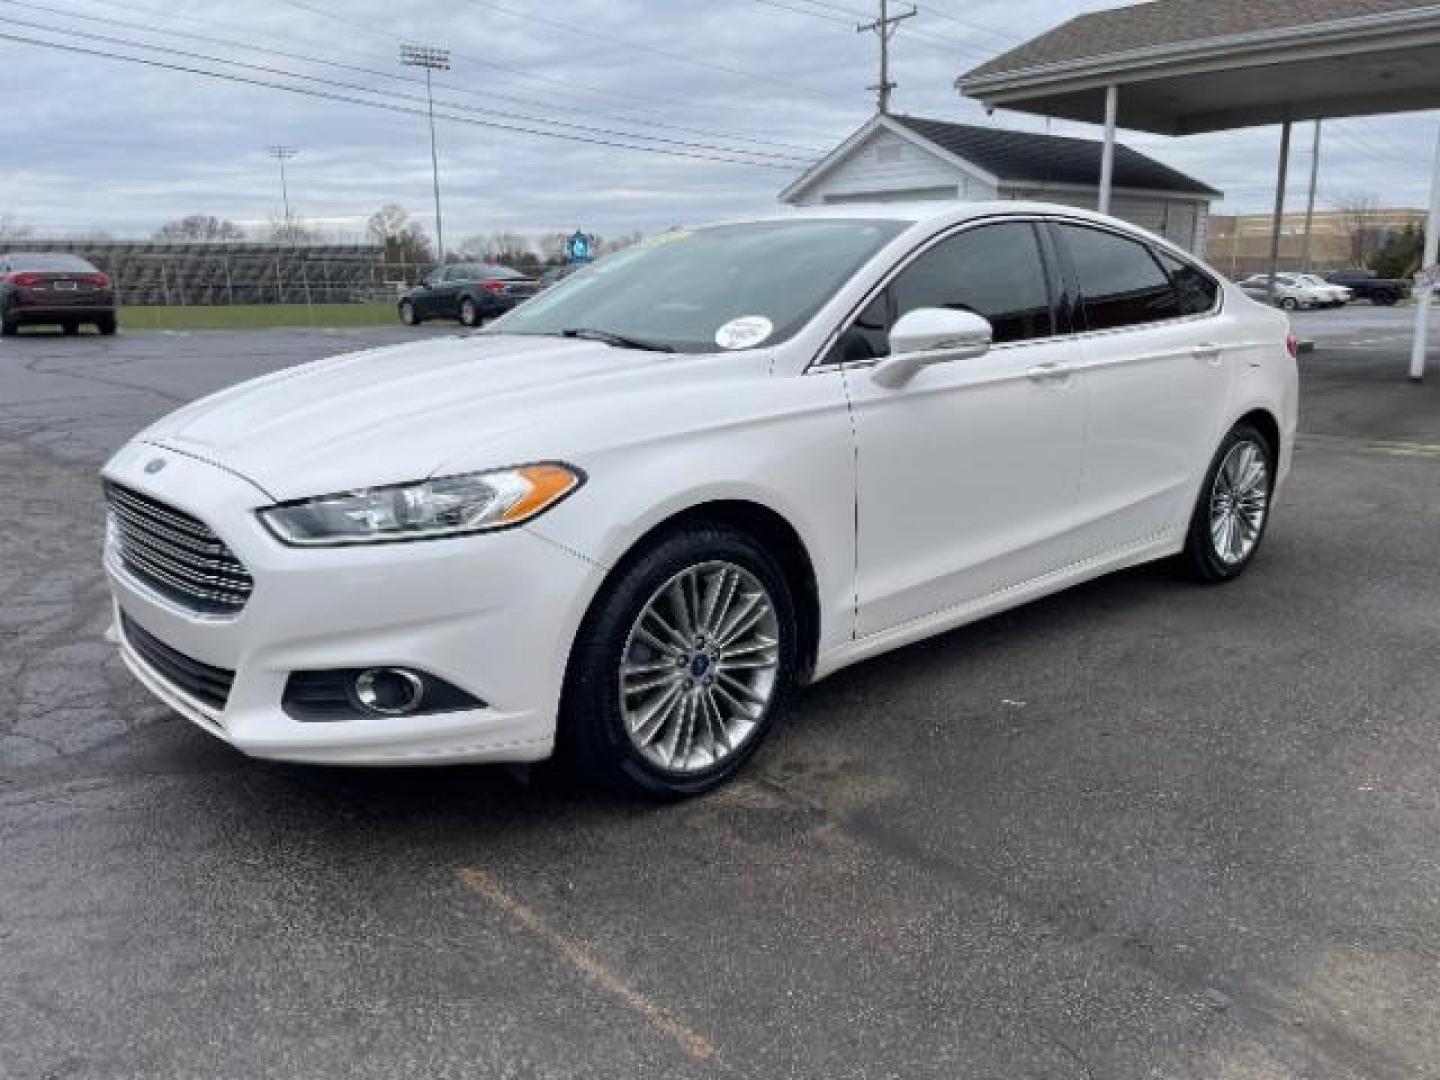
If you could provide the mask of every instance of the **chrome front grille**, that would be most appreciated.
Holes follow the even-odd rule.
[[[198,519],[149,496],[118,484],[107,483],[105,488],[114,551],[122,567],[154,592],[189,610],[212,616],[234,616],[242,610],[253,590],[253,580],[247,568],[212,530]]]

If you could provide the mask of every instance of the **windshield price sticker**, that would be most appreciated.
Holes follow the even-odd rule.
[[[716,331],[715,340],[719,347],[726,350],[736,350],[748,348],[759,344],[771,336],[774,330],[773,323],[768,318],[757,316],[749,316],[735,319],[723,325]]]

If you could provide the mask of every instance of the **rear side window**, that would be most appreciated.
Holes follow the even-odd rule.
[[[7,260],[10,268],[15,271],[83,273],[93,273],[97,270],[92,264],[81,258],[66,254],[22,253],[13,255]]]
[[[971,229],[943,241],[925,253],[901,273],[891,286],[897,318],[916,308],[935,307],[974,312],[991,321],[996,344],[1050,336],[1054,331],[1048,284],[1037,235],[1032,225],[1018,222],[989,225]]]
[[[1180,314],[1184,316],[1205,314],[1215,309],[1219,296],[1219,283],[1194,265],[1177,258],[1161,250],[1156,254],[1170,277],[1178,295]]]
[[[1060,225],[1058,229],[1069,250],[1081,293],[1087,329],[1093,331],[1130,327],[1179,317],[1182,313],[1179,296],[1168,275],[1146,245],[1110,232],[1080,226]]]

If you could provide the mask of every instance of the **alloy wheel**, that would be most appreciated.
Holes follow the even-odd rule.
[[[692,773],[712,767],[736,753],[757,730],[776,691],[780,666],[780,625],[773,599],[755,574],[732,562],[710,561],[684,569],[659,588],[641,610],[632,627],[622,652],[619,676],[620,707],[630,744],[651,763],[669,772]]]
[[[1248,560],[1259,542],[1268,510],[1270,493],[1269,462],[1264,448],[1249,440],[1235,443],[1216,473],[1210,497],[1210,536],[1215,553],[1226,565],[1235,566]]]

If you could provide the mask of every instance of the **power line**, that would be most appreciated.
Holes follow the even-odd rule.
[[[84,46],[29,37],[0,30],[0,39],[73,54],[102,58],[256,87],[279,90],[311,98],[353,104],[398,114],[423,117],[426,113],[420,108],[388,101],[369,99],[332,91],[298,86],[177,63],[128,55]],[[643,152],[655,155],[793,172],[792,166],[615,141],[597,137],[541,130],[517,124],[450,113],[437,113],[437,117],[451,122],[590,145]],[[374,94],[378,93],[361,87],[363,93]],[[288,76],[286,72],[276,72],[283,77]]]
[[[398,100],[426,102],[427,98],[414,95],[381,91],[365,85],[296,72],[265,65],[160,45],[133,41],[74,29],[56,28],[12,18],[7,23],[44,32],[186,58],[213,64],[220,64],[317,84],[328,87],[374,95],[389,93]],[[446,101],[442,103],[448,109],[528,124],[542,124],[597,135],[677,146],[682,148],[731,155],[737,160],[753,158],[762,161],[786,162],[791,166],[808,163],[808,159],[799,156],[702,143],[580,124],[523,114],[514,113]],[[0,0],[0,3],[10,3],[14,0]]]
[[[833,100],[833,95],[819,89],[767,74],[734,68],[696,57],[673,52],[645,43],[637,42],[600,31],[547,19],[529,12],[517,12],[491,0],[483,0],[486,12],[498,13],[581,36],[604,41],[634,50],[661,56],[682,63],[719,72],[746,79],[764,81],[826,100]]]
[[[820,9],[796,7],[778,0],[754,0],[765,6],[849,26],[853,25],[853,18],[869,18],[872,13],[815,0],[791,0],[795,2],[810,4]],[[941,36],[911,27],[905,35],[906,42],[951,56],[967,56],[987,60],[994,56],[994,52],[960,40]],[[831,13],[847,13],[845,16]]]
[[[27,0],[0,0],[10,6],[42,11],[68,18],[136,31],[246,50],[418,86],[421,81],[380,69],[298,53],[265,45],[159,27],[149,24],[65,10]],[[813,147],[759,138],[723,130],[698,128],[655,120],[613,114],[609,117],[622,123],[636,124],[715,138],[730,139],[799,152],[810,157],[819,156],[825,152]],[[581,115],[608,116],[582,108],[563,106],[488,90],[483,92],[451,83],[436,82],[435,87],[483,99],[544,108]],[[189,21],[237,29],[233,24],[189,17]],[[160,15],[168,13],[126,4],[123,10],[135,10]],[[659,138],[638,133],[636,137],[650,139]],[[106,3],[106,0],[88,0],[92,3]],[[545,118],[544,122],[562,123]]]

